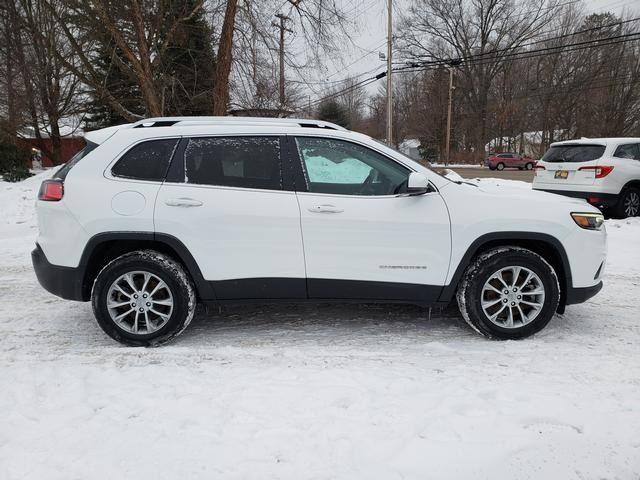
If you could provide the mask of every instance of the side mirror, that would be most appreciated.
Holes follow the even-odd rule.
[[[428,193],[431,189],[429,182],[427,178],[424,174],[416,172],[412,172],[408,177],[407,190],[407,194],[411,196],[418,195],[422,195]]]

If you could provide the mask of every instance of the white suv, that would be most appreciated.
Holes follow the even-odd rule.
[[[86,133],[87,147],[42,185],[37,203],[39,234],[32,261],[42,287],[66,299],[92,302],[95,316],[106,334],[127,345],[161,344],[181,332],[192,319],[197,301],[220,304],[232,302],[405,302],[428,306],[445,306],[456,297],[463,316],[477,332],[499,339],[523,338],[544,328],[556,311],[563,312],[565,305],[584,301],[599,292],[606,253],[606,235],[601,214],[586,202],[528,190],[483,186],[449,180],[368,137],[328,123],[308,120],[200,117],[196,118],[158,118]]]
[[[572,197],[582,198],[616,217],[623,218],[640,215],[640,138],[616,138],[584,139],[560,142],[553,144],[536,166],[533,188]]]

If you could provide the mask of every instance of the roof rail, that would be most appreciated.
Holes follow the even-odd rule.
[[[303,128],[325,128],[335,130],[346,131],[347,129],[333,123],[318,120],[308,119],[278,118],[254,117],[210,116],[187,116],[183,117],[157,117],[140,120],[131,125],[132,128],[141,128],[162,127],[184,125],[184,126],[200,124],[213,125],[264,125],[297,126]]]

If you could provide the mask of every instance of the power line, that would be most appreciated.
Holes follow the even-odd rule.
[[[464,61],[469,58],[483,57],[497,53],[508,52],[513,50],[517,51],[530,46],[548,42],[588,32],[594,29],[587,29],[569,34],[550,37],[546,39],[515,46],[493,50],[476,54],[473,54],[466,57],[461,57],[455,60]],[[614,37],[607,37],[596,39],[586,40],[582,42],[558,45],[544,48],[546,50],[559,49],[585,43],[597,42],[617,38],[621,38],[625,36],[634,35],[632,34],[627,34]],[[633,21],[640,20],[640,16],[623,22],[618,22],[607,26],[612,26],[621,23],[627,23]],[[450,60],[437,59],[439,60],[426,61],[423,63],[435,63],[450,62]]]
[[[606,25],[594,27],[571,33],[548,38],[512,47],[485,52],[460,58],[465,64],[469,64],[469,60],[473,58],[478,58],[501,52],[508,52],[514,50],[519,50],[529,46],[569,37],[592,31],[628,23],[635,21],[640,20],[640,16],[630,19],[611,23]],[[532,50],[526,53],[530,53],[536,51],[548,51],[562,49],[566,51],[574,51],[565,48],[581,44],[586,44],[608,40],[615,38],[623,38],[624,36],[610,37],[600,39],[594,39],[573,44],[567,44],[536,50]],[[439,59],[431,61],[421,61],[422,66],[429,65],[446,66],[452,61],[449,59]],[[503,55],[502,58],[511,57],[525,53],[521,51],[516,51]],[[417,65],[412,65],[405,67],[411,71],[421,71],[420,69],[416,69]],[[577,2],[574,0],[561,4],[560,6],[568,5]],[[404,69],[395,69],[392,71],[399,71]],[[340,72],[335,72],[328,78]],[[475,64],[481,65],[481,63],[476,62]],[[634,34],[626,34],[629,36]],[[534,58],[532,56],[527,58]]]
[[[640,40],[640,32],[634,32],[629,34],[603,39],[596,39],[586,42],[579,42],[574,44],[560,46],[565,49],[555,53],[569,53],[569,52],[611,45],[620,44]],[[317,99],[309,104],[312,106],[316,105],[328,99],[342,95],[354,89],[368,85],[386,76],[386,70],[376,75],[362,80],[355,84]],[[419,66],[394,69],[393,72],[402,73],[408,73],[435,70],[447,65],[447,61],[441,60],[431,62],[424,62],[424,65]],[[520,52],[515,52],[508,55],[514,60],[533,58],[549,54],[550,47],[541,49]],[[475,56],[471,56],[467,58],[463,65],[478,65],[490,63],[480,55]],[[474,62],[472,57],[480,57]],[[572,45],[576,48],[565,48]],[[615,40],[616,41],[607,41],[605,40]],[[553,47],[555,50],[559,47]]]
[[[578,42],[578,43],[521,52],[515,52],[505,55],[499,59],[501,62],[507,60],[517,60],[540,57],[555,53],[559,54],[612,45],[633,41],[640,40],[640,32],[635,32],[630,34],[585,42]],[[440,60],[431,62],[425,62],[421,65],[417,64],[397,69],[397,71],[423,71],[441,68],[450,64],[451,60]],[[496,62],[496,58],[481,58],[482,55],[469,57],[462,61],[462,65],[483,65]],[[598,45],[591,45],[596,42]]]

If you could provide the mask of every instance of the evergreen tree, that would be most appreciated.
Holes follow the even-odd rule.
[[[213,40],[211,30],[205,18],[204,9],[199,9],[197,13],[179,25],[163,57],[161,66],[165,115],[206,115],[211,113],[213,89],[213,78],[215,66],[215,56],[212,46]],[[193,10],[197,0],[186,0],[186,2],[177,2],[180,9],[188,11]],[[174,14],[179,15],[179,11]]]
[[[320,105],[317,119],[330,122],[337,124],[346,128],[350,128],[348,114],[344,108],[339,103],[334,100],[327,100]]]
[[[153,45],[162,45],[169,34],[171,35],[167,47],[157,61],[153,61],[153,72],[162,106],[162,114],[166,116],[195,115],[205,115],[211,113],[212,97],[212,82],[215,65],[215,58],[212,46],[212,34],[202,9],[178,24],[177,28],[173,28],[177,18],[185,17],[185,12],[193,11],[198,0],[181,0],[164,4],[167,9],[162,26],[156,32]],[[131,76],[131,68],[123,68],[127,60],[113,40],[107,36],[100,42],[99,53],[95,61],[95,69],[101,77],[101,82],[127,110],[142,117],[146,115],[141,89],[136,78]],[[100,92],[94,90],[90,92],[91,106],[85,127],[89,130],[127,123],[127,120],[110,107],[105,99],[101,97]],[[148,8],[157,8],[151,4]]]
[[[128,76],[120,66],[123,61],[123,57],[111,39],[106,39],[100,43],[99,54],[95,61],[95,69],[103,78],[103,83],[112,94],[130,111],[139,115],[144,116],[144,106],[140,89],[136,81]],[[85,128],[89,131],[129,122],[113,109],[109,105],[101,96],[99,92],[91,91],[90,112],[85,123]]]

